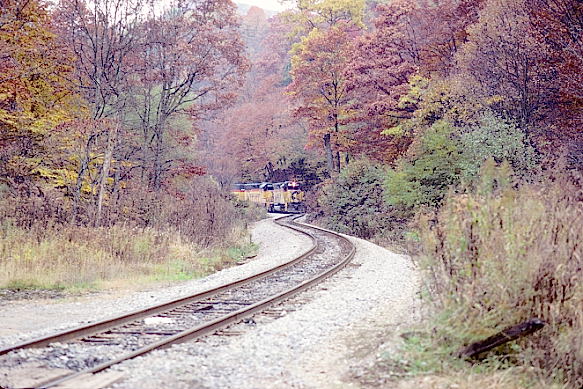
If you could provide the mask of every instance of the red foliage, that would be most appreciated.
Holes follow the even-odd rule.
[[[535,36],[540,45],[540,49],[546,50],[548,54],[548,62],[539,65],[549,68],[549,73],[557,76],[552,80],[558,84],[557,106],[548,112],[548,122],[554,126],[556,135],[565,143],[570,144],[580,143],[578,147],[583,148],[583,137],[581,133],[581,124],[583,120],[583,67],[583,17],[583,2],[575,0],[534,0],[531,10]]]
[[[256,53],[252,57],[252,65],[247,75],[247,80],[243,88],[243,92],[233,108],[220,112],[219,117],[209,127],[207,132],[203,134],[207,164],[213,175],[222,183],[227,185],[237,176],[244,180],[255,180],[270,179],[276,166],[282,168],[302,151],[305,139],[302,127],[290,117],[290,107],[289,98],[285,93],[286,64],[289,63],[289,42],[286,37],[289,32],[289,26],[276,17],[269,21],[269,26]],[[247,36],[248,44],[254,44],[256,36]]]
[[[399,99],[408,89],[408,78],[417,71],[419,62],[419,52],[411,26],[411,15],[415,7],[408,1],[397,1],[387,5],[378,6],[379,17],[375,20],[375,30],[365,35],[358,40],[349,56],[351,60],[346,67],[347,87],[353,97],[352,104],[353,116],[349,119],[358,126],[355,136],[355,151],[380,160],[392,160],[401,152],[398,148],[404,146],[401,139],[394,139],[381,135],[381,131],[396,119],[409,116],[409,112],[404,112],[398,108]]]
[[[352,43],[359,32],[353,24],[341,22],[328,30],[322,31],[317,30],[303,41],[295,58],[292,72],[293,82],[287,87],[297,104],[295,116],[306,120],[309,126],[309,136],[308,145],[313,147],[323,142],[329,173],[340,172],[339,151],[350,151],[352,142],[346,128],[343,124],[349,115],[350,99],[345,71],[352,48]]]
[[[408,118],[416,108],[412,105],[400,106],[399,101],[409,90],[408,80],[413,75],[419,73],[429,76],[435,74],[447,74],[451,69],[454,55],[467,39],[467,27],[476,21],[479,7],[483,1],[457,0],[444,0],[436,4],[425,1],[415,2],[404,0],[397,0],[388,4],[376,6],[378,17],[375,21],[373,31],[362,36],[356,43],[346,70],[349,91],[353,99],[354,114],[349,120],[359,127],[354,136],[355,142],[352,150],[359,154],[364,154],[378,160],[389,162],[400,156],[408,146],[411,139],[407,136],[392,137],[380,135],[383,130],[394,125],[400,120]]]

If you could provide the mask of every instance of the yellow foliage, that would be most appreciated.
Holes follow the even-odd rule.
[[[58,147],[50,147],[44,148],[42,144],[58,125],[74,117],[76,111],[83,115],[85,111],[82,99],[73,92],[73,86],[68,80],[73,72],[72,59],[66,48],[62,47],[57,43],[55,34],[51,30],[50,17],[44,5],[35,0],[29,2],[7,1],[0,11],[0,55],[3,59],[0,66],[0,144],[9,144],[17,139],[26,139],[26,150],[18,145],[12,149],[7,157],[8,163],[0,168],[0,173],[3,177],[36,175],[45,179],[53,179],[57,177],[50,165],[51,155],[58,151]]]
[[[330,28],[342,21],[351,22],[355,25],[361,28],[365,28],[364,22],[365,4],[365,0],[296,0],[297,11],[289,11],[281,15],[295,28],[291,31],[292,38],[296,38],[306,36],[314,29],[321,28],[325,29]]]
[[[315,18],[311,21],[317,24],[324,23],[330,26],[342,20],[349,20],[355,23],[355,24],[363,26],[363,21],[365,5],[365,0],[298,0],[297,4],[300,11],[309,13]]]

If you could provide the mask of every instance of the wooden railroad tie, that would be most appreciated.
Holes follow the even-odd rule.
[[[461,358],[472,359],[485,352],[511,341],[531,334],[543,328],[545,324],[545,322],[538,318],[533,318],[520,324],[507,328],[484,340],[472,343],[461,350],[456,355]]]

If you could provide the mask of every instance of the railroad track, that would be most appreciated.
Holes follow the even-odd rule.
[[[30,355],[21,355],[22,349],[41,348],[35,356],[37,362],[54,367],[66,367],[72,371],[44,378],[40,377],[33,385],[24,386],[39,388],[66,387],[67,383],[82,379],[87,380],[95,374],[124,361],[147,353],[151,351],[194,339],[217,331],[262,311],[320,282],[343,268],[354,256],[355,249],[348,239],[332,232],[294,222],[298,215],[280,218],[275,222],[311,237],[312,247],[307,252],[291,261],[241,280],[186,297],[155,306],[68,330],[49,336],[8,347],[0,350],[0,365],[10,366],[30,362]]]

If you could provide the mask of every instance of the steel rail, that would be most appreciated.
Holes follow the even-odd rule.
[[[115,360],[109,361],[86,370],[52,381],[40,386],[41,389],[49,388],[83,375],[98,373],[112,366],[133,358],[143,355],[156,349],[161,349],[201,337],[219,329],[240,321],[245,318],[251,316],[264,310],[268,307],[287,299],[313,286],[335,274],[347,265],[353,259],[355,252],[355,246],[351,244],[351,249],[348,255],[340,262],[327,271],[317,276],[305,281],[298,285],[285,291],[218,319],[203,324],[152,344],[121,357]],[[317,229],[328,232],[330,232],[316,227],[310,226],[309,228]],[[350,243],[345,237],[339,236],[344,240]]]
[[[353,258],[356,250],[354,245],[346,238],[333,232],[312,225],[303,225],[304,228],[318,230],[335,236],[346,243],[350,248],[348,254],[329,269],[282,292],[234,312],[153,343],[115,359],[103,363],[88,369],[77,372],[60,378],[37,383],[37,388],[49,388],[74,379],[84,375],[97,373],[122,362],[145,354],[156,349],[161,349],[200,337],[239,321],[262,311],[269,307],[313,286],[336,273],[346,266]],[[182,299],[157,306],[151,309],[158,309],[163,306],[168,306],[180,301],[195,297],[200,298],[202,294],[206,297],[221,291],[244,284],[252,280],[263,278],[276,271],[301,261],[313,253],[317,248],[316,241],[314,237],[301,229],[290,224],[282,224],[285,217],[276,220],[277,224],[285,226],[308,236],[312,239],[313,247],[297,258],[284,264],[251,277]],[[114,323],[118,327],[120,318],[109,319],[95,324],[103,327],[107,323]],[[147,309],[134,312],[130,315],[139,315],[136,318],[152,315],[152,310],[147,314],[143,314]],[[43,341],[55,342],[51,336],[39,340]],[[33,342],[27,342],[25,346],[32,347]],[[82,331],[85,327],[73,330]],[[291,217],[292,221],[299,216]],[[133,316],[130,322],[137,319]],[[94,326],[85,326],[92,329]],[[59,333],[58,338],[64,335]],[[122,316],[126,318],[130,314]],[[109,324],[107,328],[113,327]]]
[[[317,248],[315,238],[299,229],[293,228],[295,230],[309,237],[312,241],[312,247],[302,255],[290,261],[251,276],[201,292],[154,306],[134,311],[118,316],[112,317],[99,321],[76,327],[54,334],[34,339],[1,349],[0,350],[0,356],[16,350],[28,348],[40,348],[56,342],[64,342],[96,334],[105,330],[166,311],[207,298],[219,293],[260,279],[266,277],[275,272],[290,266],[302,260],[312,254]],[[274,221],[279,225],[283,225],[280,220],[297,217],[297,215],[281,217]]]

